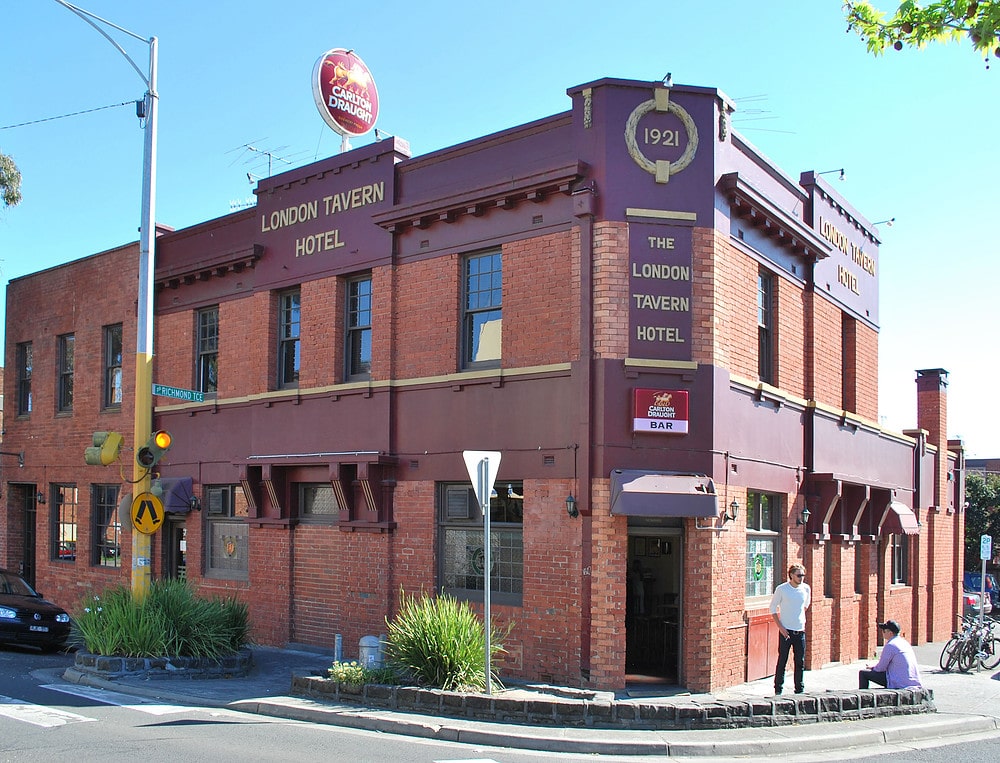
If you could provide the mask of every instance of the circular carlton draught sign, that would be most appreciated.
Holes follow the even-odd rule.
[[[335,48],[322,55],[315,65],[312,77],[314,100],[323,119],[334,131],[344,136],[361,136],[373,129],[378,115],[379,102],[376,86],[369,70],[362,60],[351,50]]]

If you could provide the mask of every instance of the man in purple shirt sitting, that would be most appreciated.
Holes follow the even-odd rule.
[[[888,688],[915,688],[921,686],[915,655],[911,645],[899,635],[900,627],[896,621],[890,619],[884,623],[879,623],[878,627],[882,632],[885,642],[878,663],[859,672],[859,689],[868,689],[869,681]]]

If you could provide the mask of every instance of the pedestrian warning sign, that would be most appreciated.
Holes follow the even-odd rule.
[[[137,531],[144,534],[152,534],[159,530],[163,523],[165,514],[162,500],[151,492],[144,492],[137,495],[132,503],[131,510],[132,524]]]

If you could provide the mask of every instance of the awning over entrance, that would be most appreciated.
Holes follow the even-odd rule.
[[[718,517],[719,513],[714,483],[708,476],[686,473],[664,472],[653,472],[642,470],[612,470],[611,475],[611,513],[617,515],[673,517]]]
[[[162,488],[162,499],[165,513],[189,513],[197,504],[193,491],[193,477],[181,477],[179,478],[160,478],[159,482]]]
[[[903,534],[912,535],[919,534],[919,524],[913,511],[903,503],[896,501],[892,501],[888,508],[881,527],[881,534]]]

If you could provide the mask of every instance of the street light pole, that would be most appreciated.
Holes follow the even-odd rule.
[[[145,119],[142,188],[142,205],[139,246],[139,272],[134,403],[134,441],[136,449],[150,438],[152,430],[152,384],[154,275],[156,154],[157,138],[157,37],[145,38],[63,0],[54,0],[94,28],[128,61],[147,87],[143,100],[137,103],[137,116]],[[141,601],[148,592],[151,580],[152,536],[133,527],[131,584],[133,597]],[[144,73],[128,54],[103,27],[108,27],[149,45],[148,75]],[[133,484],[136,496],[149,491],[150,472],[133,460]]]

